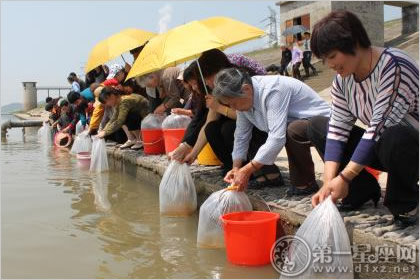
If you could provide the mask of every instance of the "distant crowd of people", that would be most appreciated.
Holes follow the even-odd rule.
[[[289,76],[289,70],[293,77],[297,79],[302,81],[305,79],[310,77],[310,70],[312,71],[312,75],[317,75],[317,71],[315,67],[311,64],[312,54],[310,40],[311,35],[310,32],[304,32],[304,39],[299,42],[295,36],[293,43],[287,44],[283,44],[280,46],[282,53],[280,65],[273,64],[267,67],[266,70],[271,73],[277,73],[281,75]],[[301,69],[302,64],[306,76],[302,77],[300,67]]]

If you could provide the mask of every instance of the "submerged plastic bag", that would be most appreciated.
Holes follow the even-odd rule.
[[[175,216],[184,216],[193,213],[197,207],[197,198],[195,186],[188,166],[187,164],[175,161],[171,161],[162,178],[159,188],[159,193],[160,213],[164,215]]]
[[[280,278],[287,279],[293,278],[308,279],[350,279],[354,278],[353,271],[353,264],[350,243],[346,228],[342,218],[330,196],[316,207],[307,217],[294,236],[306,242],[305,243],[294,240],[289,248],[288,254],[289,262],[283,266],[283,272],[286,268],[287,273],[282,273]],[[325,252],[325,258],[323,261],[317,260],[313,256]],[[308,264],[308,267],[300,273],[297,272]],[[306,257],[309,248],[310,252],[310,258]],[[294,274],[297,273],[298,275],[291,277],[290,273]]]
[[[184,115],[180,115],[172,113],[172,114],[165,118],[165,119],[162,124],[162,128],[165,129],[172,129],[187,128],[190,122],[191,122],[191,118],[188,116]]]
[[[210,195],[200,208],[198,229],[197,236],[197,247],[217,248],[221,248],[225,247],[223,226],[220,217],[225,214],[233,212],[252,211],[252,205],[247,195],[243,192],[236,191],[235,188],[230,187],[213,193]]]
[[[106,148],[105,140],[97,137],[96,136],[93,140],[92,146],[91,159],[90,167],[90,171],[101,172],[109,170]]]
[[[88,131],[85,131],[76,136],[72,147],[70,152],[73,154],[77,154],[81,152],[91,152],[92,146],[92,141],[88,133]]]
[[[52,145],[53,135],[52,130],[49,124],[45,122],[44,122],[42,126],[38,131],[38,136],[40,143],[44,144],[46,146],[50,146]]]
[[[156,114],[150,113],[152,114],[148,114],[141,122],[141,129],[160,129],[162,128],[162,124],[166,116],[161,114]]]
[[[94,202],[96,206],[96,208],[100,211],[107,211],[111,209],[111,204],[108,198],[108,192],[109,180],[108,175],[110,174],[105,173],[103,174],[98,174],[98,176],[92,181],[92,185],[94,197]]]
[[[76,136],[77,135],[83,132],[84,128],[80,120],[79,120],[76,125],[75,132]]]

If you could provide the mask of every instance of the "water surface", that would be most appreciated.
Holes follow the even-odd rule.
[[[224,249],[196,249],[196,238],[198,219],[197,214],[187,218],[175,218],[161,217],[159,213],[158,188],[159,179],[154,175],[143,173],[133,166],[114,167],[109,173],[93,174],[77,165],[77,159],[64,150],[43,147],[37,140],[36,133],[38,129],[26,129],[25,136],[20,128],[10,129],[8,138],[1,146],[1,257],[1,278],[275,278],[279,276],[270,265],[254,268],[237,266],[227,263]]]

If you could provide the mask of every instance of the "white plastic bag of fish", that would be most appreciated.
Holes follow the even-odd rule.
[[[83,152],[91,152],[92,148],[92,141],[88,133],[88,131],[84,131],[75,137],[75,140],[72,147],[70,152],[73,154],[77,154]]]
[[[197,209],[197,198],[195,186],[190,172],[189,165],[175,161],[171,161],[162,178],[159,188],[160,213],[163,215],[172,216],[186,216],[191,214]]]
[[[252,205],[247,195],[243,191],[238,191],[233,187],[229,187],[213,193],[212,193],[200,207],[197,237],[197,246],[204,248],[221,248],[225,247],[223,226],[220,217],[225,214],[235,212],[252,211]]]
[[[166,116],[162,114],[157,114],[149,113],[141,122],[141,129],[159,129],[159,131],[162,127],[162,124]]]
[[[93,140],[92,146],[91,159],[90,167],[90,171],[97,172],[101,172],[106,171],[109,169],[106,148],[105,140],[97,137],[96,136]]]
[[[317,206],[307,217],[296,233],[295,237],[288,248],[282,269],[281,279],[353,279],[353,263],[350,242],[343,219],[330,196]]]
[[[52,134],[52,130],[50,126],[47,122],[44,122],[42,126],[38,131],[38,136],[40,143],[41,143],[45,146],[51,146],[52,144],[53,135]]]

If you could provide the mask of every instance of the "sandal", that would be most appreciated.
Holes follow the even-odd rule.
[[[131,147],[132,150],[139,150],[143,148],[143,143],[141,141],[137,141],[136,144]]]
[[[120,146],[120,149],[125,149],[129,148],[134,145],[135,145],[135,141],[131,140],[127,140],[124,144]]]
[[[319,186],[318,185],[315,181],[311,183],[305,188],[298,188],[295,186],[290,186],[288,190],[286,192],[287,197],[294,196],[309,195],[315,193],[319,190]]]
[[[280,171],[277,166],[273,165],[269,165],[271,166],[265,166],[261,169],[255,172],[254,172],[253,176],[254,178],[248,182],[248,188],[253,189],[258,189],[268,187],[279,187],[284,185],[284,181],[280,172]],[[278,176],[274,178],[268,178],[267,174],[278,174]],[[262,177],[266,180],[261,181],[258,181],[257,179]]]

